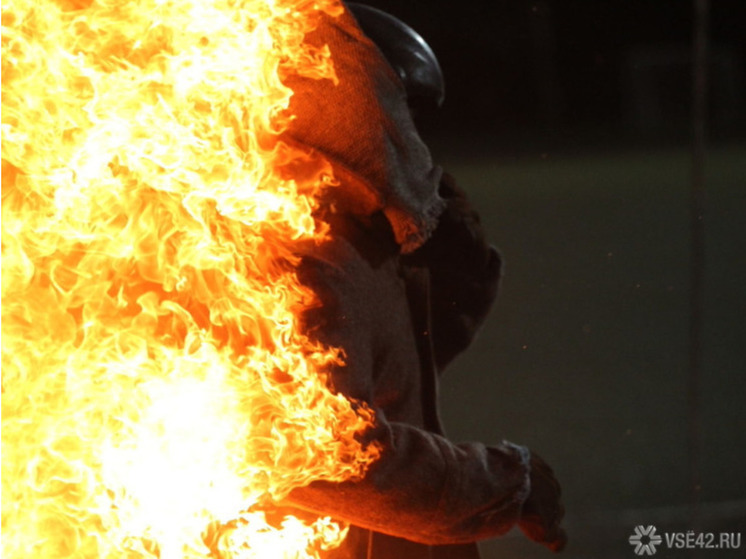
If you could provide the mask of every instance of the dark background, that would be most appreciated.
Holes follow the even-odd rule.
[[[434,154],[467,188],[507,266],[499,300],[475,345],[449,369],[442,388],[443,414],[451,439],[510,440],[533,447],[553,465],[564,489],[570,542],[564,555],[573,558],[635,557],[627,540],[635,525],[656,525],[659,533],[688,530],[746,532],[746,331],[744,327],[746,259],[746,40],[746,1],[710,1],[710,75],[706,169],[703,361],[696,397],[698,437],[692,437],[692,404],[689,380],[691,241],[690,207],[691,167],[692,3],[686,0],[384,1],[369,2],[405,20],[426,38],[441,61],[448,89],[443,109],[425,113],[418,123]],[[551,553],[513,533],[482,546],[485,558],[548,558]],[[746,543],[739,551],[688,551],[659,549],[656,557],[741,557]]]
[[[424,135],[446,131],[488,137],[500,147],[523,147],[526,143],[554,141],[565,147],[582,147],[599,141],[614,145],[639,143],[643,130],[649,138],[663,135],[681,145],[689,140],[690,58],[693,11],[690,0],[462,0],[374,0],[366,2],[395,15],[417,30],[433,48],[441,63],[446,78],[447,101],[439,115],[422,122]],[[746,100],[743,65],[746,54],[746,3],[741,0],[710,0],[712,134],[719,139],[744,135]],[[655,122],[639,122],[642,115]]]

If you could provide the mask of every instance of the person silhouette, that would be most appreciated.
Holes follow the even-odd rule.
[[[496,297],[501,271],[500,255],[486,240],[478,215],[452,177],[433,164],[429,151],[418,134],[411,115],[412,91],[442,98],[442,83],[433,53],[405,24],[371,8],[354,5],[339,17],[323,16],[317,29],[306,37],[311,44],[330,48],[338,82],[293,76],[287,83],[295,91],[290,108],[296,116],[282,140],[319,152],[331,163],[338,186],[329,189],[318,215],[331,226],[328,241],[304,251],[298,273],[300,280],[315,291],[322,303],[302,316],[308,334],[330,346],[344,348],[345,364],[331,371],[332,389],[374,410],[375,423],[363,436],[363,444],[377,444],[382,452],[362,479],[335,483],[319,481],[290,492],[288,505],[348,522],[352,526],[343,546],[329,554],[336,559],[430,558],[445,559],[478,558],[477,541],[502,535],[516,525],[530,538],[557,552],[565,546],[566,536],[560,525],[563,515],[559,486],[550,467],[530,449],[505,441],[490,445],[475,442],[456,444],[445,437],[438,416],[438,378],[450,362],[471,343]]]

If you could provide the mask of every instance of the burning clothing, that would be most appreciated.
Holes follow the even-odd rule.
[[[308,523],[277,513],[272,504],[290,494],[290,502],[358,525],[339,554],[401,558],[428,555],[428,544],[457,544],[500,533],[533,509],[535,458],[516,446],[453,445],[441,436],[436,413],[436,372],[467,343],[492,299],[499,266],[469,214],[449,192],[412,123],[403,84],[337,0],[298,0],[71,2],[13,0],[3,5],[3,158],[2,459],[3,557],[270,557],[316,557],[342,540],[338,524],[317,517]],[[468,547],[446,547],[449,556],[474,551]],[[344,351],[346,366],[332,370]]]
[[[334,371],[333,387],[351,398],[368,403],[376,412],[376,426],[367,436],[382,446],[382,454],[362,481],[337,484],[315,483],[290,495],[296,505],[349,521],[357,527],[335,557],[478,557],[473,541],[504,534],[517,521],[522,503],[529,493],[529,450],[507,443],[489,447],[478,443],[455,445],[443,437],[437,415],[437,373],[471,340],[495,294],[500,270],[497,254],[484,243],[477,221],[459,195],[451,199],[433,238],[411,256],[403,257],[382,216],[373,216],[367,226],[346,218],[332,220],[333,240],[321,247],[319,254],[305,258],[301,276],[320,296],[324,305],[306,317],[314,332],[324,343],[345,348],[347,365]],[[441,189],[454,190],[447,176]]]
[[[364,36],[349,12],[338,17],[324,16],[317,29],[306,36],[306,42],[319,49],[330,47],[336,80],[318,80],[311,77],[291,76],[284,81],[294,90],[290,111],[295,117],[283,140],[291,145],[310,146],[332,164],[335,177],[342,185],[329,191],[337,212],[360,216],[368,216],[381,210],[389,221],[397,241],[405,252],[410,252],[423,243],[433,230],[444,205],[437,192],[441,169],[433,166],[429,151],[418,135],[407,102],[406,93],[398,77],[374,44]]]
[[[310,334],[325,344],[345,349],[345,365],[332,372],[333,389],[373,409],[377,418],[365,441],[380,446],[381,455],[362,480],[337,483],[316,482],[290,493],[290,502],[299,508],[345,520],[353,526],[344,547],[331,553],[334,558],[478,558],[475,541],[504,534],[518,521],[531,489],[531,456],[528,449],[505,442],[490,447],[479,443],[455,444],[444,438],[437,414],[437,376],[455,355],[468,346],[495,298],[501,267],[497,253],[485,242],[478,218],[448,175],[443,177],[417,134],[407,104],[404,88],[375,46],[360,31],[350,15],[324,22],[307,40],[330,46],[339,84],[294,78],[293,111],[299,116],[289,130],[289,140],[311,146],[330,160],[341,186],[332,189],[325,219],[331,226],[331,240],[305,254],[299,273],[302,280],[318,294],[322,304],[304,317]]]

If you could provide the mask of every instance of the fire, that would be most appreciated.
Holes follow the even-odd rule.
[[[315,217],[321,191],[335,185],[329,162],[278,140],[293,116],[287,111],[292,93],[282,78],[293,75],[336,81],[329,49],[310,47],[303,39],[317,25],[320,12],[337,16],[344,8],[333,0],[10,0],[2,4],[2,557],[309,558],[342,542],[346,528],[328,518],[298,518],[273,507],[292,489],[317,480],[340,481],[360,477],[379,452],[374,446],[362,447],[356,438],[373,420],[369,409],[332,392],[327,385],[328,367],[342,363],[343,349],[325,347],[302,333],[298,316],[317,300],[296,278],[298,246],[323,242],[329,229]]]

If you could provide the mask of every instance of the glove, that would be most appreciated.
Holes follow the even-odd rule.
[[[523,505],[518,526],[529,539],[542,544],[554,552],[559,552],[565,547],[567,540],[567,535],[560,526],[564,513],[564,508],[560,502],[561,488],[548,464],[538,456],[532,453],[530,464],[530,476],[531,490]]]

